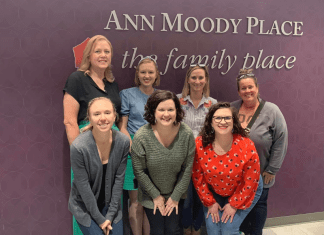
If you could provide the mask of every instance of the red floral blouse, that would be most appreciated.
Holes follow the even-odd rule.
[[[229,197],[228,202],[229,200],[230,205],[238,209],[246,209],[250,207],[253,201],[258,185],[260,174],[260,169],[259,158],[253,142],[248,138],[242,137],[241,135],[233,134],[233,143],[231,148],[225,155],[217,155],[213,149],[212,144],[207,145],[204,149],[202,142],[202,137],[198,136],[196,139],[196,150],[192,175],[193,183],[200,198],[203,204],[207,207],[217,203],[209,187],[211,187],[214,191],[216,193],[224,197]]]

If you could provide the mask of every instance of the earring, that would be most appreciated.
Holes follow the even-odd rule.
[[[215,128],[211,127],[212,128],[211,133],[214,133],[214,129]]]

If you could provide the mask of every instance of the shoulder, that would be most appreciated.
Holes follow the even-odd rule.
[[[189,96],[185,97],[182,97],[182,94],[178,94],[175,96],[177,96],[179,100],[181,105],[187,105],[188,103],[187,97]]]
[[[131,88],[123,89],[120,93],[121,97],[122,95],[127,96],[128,96],[128,95],[136,93],[138,89],[137,87],[133,87]]]
[[[125,135],[125,134],[121,132],[116,130],[111,130],[114,132],[115,136],[115,140],[119,142],[127,144],[127,143],[129,144],[130,142],[129,137]]]
[[[182,122],[179,124],[181,125],[179,130],[180,134],[184,135],[188,135],[193,134],[192,130],[186,123]]]
[[[243,149],[248,148],[254,148],[254,143],[250,138],[246,137],[244,137],[238,134],[234,134],[233,137],[233,141],[234,145],[241,146],[239,147]]]
[[[278,112],[282,113],[281,112],[279,108],[276,104],[266,101],[264,107],[264,109],[269,110],[273,112]]]
[[[237,100],[235,101],[230,103],[230,105],[236,108],[237,109],[239,109],[241,105],[242,100],[241,102],[241,100]]]
[[[76,71],[72,73],[68,78],[68,80],[81,80],[86,77],[86,76],[83,71]]]
[[[152,129],[149,123],[148,123],[144,125],[137,130],[135,134],[134,138],[137,137],[137,138],[141,137],[145,137],[149,135],[152,131]]]
[[[205,108],[209,108],[213,105],[217,103],[217,100],[211,97],[206,97],[204,102],[204,106]]]
[[[81,151],[88,148],[89,144],[93,141],[93,138],[91,130],[87,130],[89,131],[84,132],[77,136],[77,138],[72,142],[71,147],[72,149],[72,147],[79,151]]]

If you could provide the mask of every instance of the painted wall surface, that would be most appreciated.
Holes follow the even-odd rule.
[[[323,73],[324,51],[324,2],[320,0],[305,1],[301,0],[242,1],[228,0],[172,0],[157,1],[149,0],[134,1],[126,0],[94,0],[90,1],[36,0],[31,1],[17,0],[1,1],[0,14],[0,199],[0,235],[72,234],[71,215],[67,209],[67,203],[70,187],[70,173],[69,150],[63,123],[62,89],[68,76],[75,70],[73,48],[88,37],[98,34],[107,35],[114,48],[114,74],[121,90],[133,86],[135,68],[129,68],[133,52],[137,48],[136,55],[157,55],[159,68],[163,74],[170,58],[168,70],[161,78],[161,89],[168,89],[177,93],[181,92],[190,55],[209,55],[209,60],[211,79],[211,96],[220,101],[232,101],[238,99],[235,77],[242,66],[247,52],[257,59],[262,49],[261,63],[266,56],[274,56],[274,61],[280,56],[296,56],[296,62],[288,64],[293,68],[258,68],[255,73],[259,79],[261,97],[278,105],[286,118],[289,132],[289,144],[287,156],[269,196],[269,217],[285,216],[324,211],[324,150],[324,84]],[[112,14],[115,10],[121,28],[125,29],[124,13],[134,20],[138,14],[138,31],[128,22],[127,30],[116,30],[116,23],[109,22],[110,29],[105,29]],[[286,21],[304,22],[297,32],[303,36],[282,35],[281,24]],[[163,31],[163,17],[162,13],[167,13],[172,23],[177,14],[182,14],[181,27],[182,32],[176,32],[177,23],[171,31],[165,22],[167,31]],[[215,33],[217,22],[215,18],[226,18],[230,24],[226,33]],[[150,22],[155,15],[153,31],[146,25],[142,28],[140,15],[145,15]],[[272,28],[276,19],[278,24],[278,33],[275,28],[272,35],[260,34],[260,26],[263,22],[263,33]],[[251,29],[252,34],[248,34],[248,17],[259,20],[259,24]],[[242,19],[235,34],[231,19]],[[206,34],[199,26],[205,17],[203,27],[207,31],[214,25],[212,32]],[[236,55],[236,61],[227,73],[229,57],[232,62]],[[180,66],[186,54],[188,56],[183,69],[174,67]],[[283,29],[290,32],[293,27],[287,22]],[[221,31],[226,29],[225,20],[220,20]],[[195,25],[195,18],[199,24],[197,31],[193,32]],[[281,57],[278,66],[282,65],[285,60]],[[167,57],[174,48],[172,56]],[[262,65],[267,65],[271,58]],[[133,66],[139,61],[138,57]]]

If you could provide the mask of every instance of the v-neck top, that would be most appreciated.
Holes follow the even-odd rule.
[[[194,137],[192,131],[189,126],[184,123],[181,123],[178,133],[173,141],[168,147],[164,147],[157,139],[150,124],[146,124],[137,131],[132,142],[131,155],[133,163],[134,173],[139,183],[138,196],[139,201],[145,208],[154,209],[153,199],[160,195],[162,195],[167,200],[170,196],[173,200],[178,201],[182,198],[185,198],[190,179],[195,147]]]
[[[121,198],[127,161],[127,156],[129,151],[130,141],[126,135],[116,130],[112,130],[113,142],[112,142],[106,174],[103,174],[103,168],[96,143],[93,136],[92,131],[89,130],[79,135],[72,143],[70,147],[71,166],[74,173],[74,180],[73,180],[70,194],[68,208],[75,217],[78,222],[84,226],[89,227],[92,219],[98,224],[102,224],[106,219],[116,223],[122,218],[121,203]],[[97,203],[102,186],[102,180],[105,179],[105,194],[104,201],[105,205],[110,205],[106,215],[102,215],[98,207]]]
[[[78,126],[86,118],[86,114],[89,102],[93,99],[99,97],[106,97],[110,99],[114,105],[118,114],[120,114],[121,106],[121,100],[119,95],[119,91],[118,84],[114,81],[115,82],[110,82],[104,78],[103,80],[105,88],[105,90],[100,89],[97,85],[89,75],[85,75],[83,71],[76,71],[71,74],[67,80],[65,86],[63,90],[64,94],[66,92],[72,96],[80,105],[77,122],[78,122]]]

